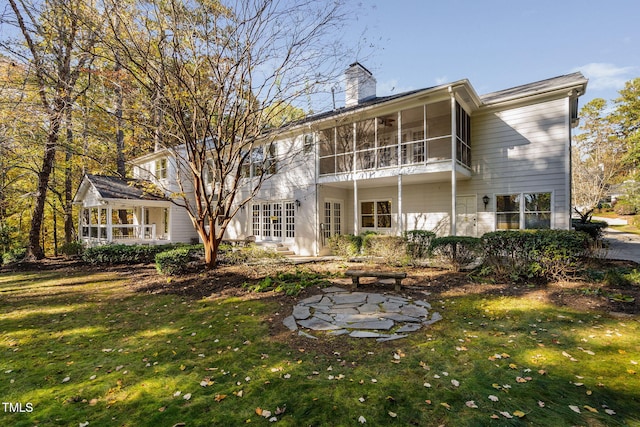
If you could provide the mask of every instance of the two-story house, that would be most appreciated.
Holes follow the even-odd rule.
[[[467,79],[386,97],[376,97],[376,80],[360,63],[353,63],[345,73],[346,98],[344,107],[312,116],[283,128],[271,153],[276,165],[257,196],[235,216],[226,233],[231,240],[255,235],[257,243],[285,246],[299,255],[320,255],[328,252],[328,239],[335,234],[360,233],[367,230],[392,234],[415,229],[433,230],[440,235],[479,235],[495,230],[541,228],[569,229],[571,225],[571,179],[570,169],[571,129],[577,125],[578,97],[585,93],[587,80],[578,72],[479,96]],[[188,241],[197,237],[179,209],[165,199],[152,201],[141,197],[137,203],[145,209],[130,216],[139,236],[145,237],[143,230],[155,229],[156,240],[160,235],[171,241]],[[81,226],[81,235],[86,241],[114,233],[93,231],[92,225],[113,225],[120,216],[105,211],[103,217],[95,203],[100,197],[87,175],[75,199],[83,205],[81,222],[88,218],[88,232]],[[166,151],[160,150],[133,162],[143,170],[154,170],[153,179],[170,179],[173,163]],[[167,175],[162,174],[164,158]],[[142,172],[135,178],[145,178]]]

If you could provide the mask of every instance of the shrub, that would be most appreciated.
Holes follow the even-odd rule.
[[[13,249],[3,253],[2,256],[2,264],[9,264],[18,262],[22,261],[25,257],[27,252],[26,248],[16,248],[18,249]]]
[[[635,215],[636,213],[636,208],[631,202],[624,200],[621,200],[617,201],[614,207],[614,212],[619,215]]]
[[[383,258],[387,263],[396,265],[399,264],[404,264],[408,261],[407,254],[407,246],[406,241],[403,237],[388,235],[369,234],[363,237],[363,251],[367,256]]]
[[[285,258],[273,250],[264,249],[254,245],[241,248],[233,248],[232,250],[221,252],[219,250],[219,257],[218,262],[222,264],[233,265],[243,264],[246,265],[261,263],[265,261],[275,262],[276,261],[284,261]]]
[[[579,260],[587,255],[589,251],[589,235],[583,232],[568,230],[539,230],[535,231],[501,231],[488,233],[482,236],[482,245],[485,265],[493,268],[496,274],[509,277],[513,280],[537,278],[543,278],[560,280],[575,272]]]
[[[189,270],[193,263],[198,261],[203,255],[203,245],[193,245],[191,246],[184,246],[155,254],[155,265],[158,272],[167,275],[173,275],[183,273]]]
[[[577,231],[581,231],[587,233],[594,241],[601,240],[603,235],[604,229],[608,227],[608,223],[604,221],[594,221],[586,223],[583,223],[578,220],[574,220],[572,223],[573,228]]]
[[[449,265],[449,268],[454,271],[459,271],[461,268],[470,264],[478,258],[480,239],[474,237],[460,236],[446,236],[432,239],[431,250],[435,256],[440,258]]]
[[[348,259],[360,254],[362,243],[362,237],[349,234],[350,235],[334,235],[329,240],[329,245],[334,255],[344,259]]]
[[[76,256],[81,254],[83,249],[83,247],[82,243],[78,242],[69,242],[71,243],[66,243],[61,246],[60,251],[63,254],[67,256]]]
[[[154,263],[156,254],[175,248],[177,245],[160,245],[154,246],[113,244],[88,248],[82,253],[82,259],[86,262],[92,264],[127,264],[150,263]]]
[[[406,232],[405,233],[405,238],[407,242],[407,252],[412,259],[421,259],[429,256],[432,241],[436,236],[434,232],[423,230],[411,230]]]

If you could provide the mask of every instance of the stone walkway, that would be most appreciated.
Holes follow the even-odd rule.
[[[282,321],[289,329],[309,338],[318,339],[309,332],[322,332],[332,335],[347,335],[358,338],[374,338],[378,341],[387,341],[406,337],[408,332],[413,332],[441,320],[442,316],[438,312],[428,313],[432,306],[427,302],[405,298],[399,296],[360,292],[354,292],[334,286],[325,289],[323,294],[314,295],[299,302],[293,309],[293,314]]]

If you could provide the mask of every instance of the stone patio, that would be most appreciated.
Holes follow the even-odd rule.
[[[430,313],[431,306],[428,302],[392,295],[361,292],[354,292],[335,286],[323,289],[324,294],[318,294],[300,301],[293,309],[293,314],[283,320],[284,325],[292,331],[297,330],[299,334],[312,339],[318,339],[312,332],[322,332],[332,335],[347,335],[357,338],[374,338],[378,341],[388,341],[406,337],[408,333],[417,331],[442,319],[441,315],[437,312]]]

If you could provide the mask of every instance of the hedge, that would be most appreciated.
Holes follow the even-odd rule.
[[[346,235],[335,235],[329,238],[328,242],[333,254],[344,259],[349,259],[360,254],[362,243],[362,237],[350,234]]]
[[[82,259],[86,262],[92,264],[128,264],[151,263],[155,261],[156,254],[175,248],[177,245],[135,245],[114,244],[110,245],[99,246],[88,248],[82,253]]]
[[[404,232],[407,243],[407,251],[410,257],[414,259],[420,259],[428,257],[430,255],[431,243],[436,237],[435,233],[431,231],[421,230],[412,230]]]
[[[501,231],[488,233],[482,236],[482,246],[484,257],[484,264],[492,268],[495,273],[502,276],[507,276],[514,280],[538,278],[561,280],[566,278],[576,270],[579,260],[589,254],[590,238],[588,234],[580,231],[566,230],[538,230],[536,231]]]
[[[169,275],[173,275],[183,273],[188,271],[192,263],[195,262],[204,255],[203,250],[203,245],[194,245],[190,246],[184,246],[162,252],[155,255],[155,263],[157,271],[162,274]]]

